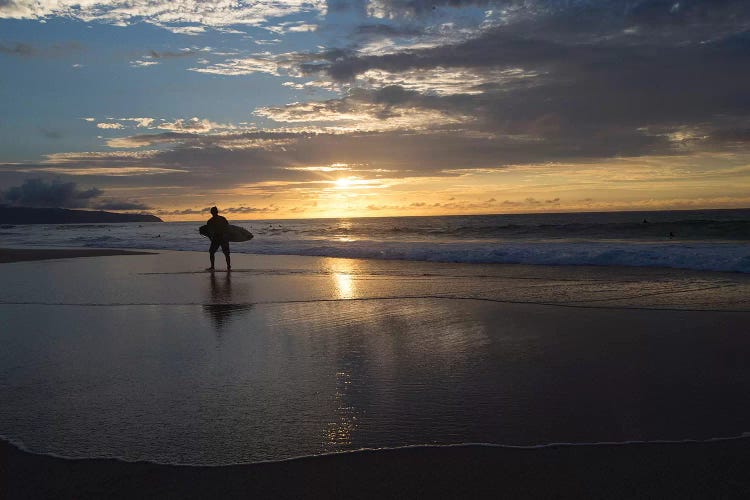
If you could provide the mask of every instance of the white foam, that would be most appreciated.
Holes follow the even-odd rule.
[[[442,262],[475,263],[514,263],[538,265],[579,265],[676,268],[713,271],[750,273],[750,246],[743,242],[715,241],[592,241],[553,239],[547,240],[433,240],[359,239],[307,237],[302,230],[282,236],[271,236],[258,233],[252,242],[232,244],[232,252],[278,255],[296,255],[372,259],[385,259]],[[198,234],[193,225],[181,223],[148,224],[142,227],[127,224],[104,227],[95,226],[83,228],[74,227],[65,231],[55,230],[50,226],[26,227],[17,234],[3,236],[3,246],[56,246],[207,251],[208,241]]]
[[[385,451],[413,450],[426,449],[445,449],[477,447],[516,450],[538,450],[550,448],[583,447],[619,447],[649,445],[703,444],[744,440],[750,438],[750,432],[744,432],[739,435],[722,437],[714,437],[703,439],[643,440],[576,442],[558,442],[529,445],[517,445],[481,442],[471,442],[440,444],[420,444],[386,447],[368,447],[309,455],[301,455],[278,459],[262,460],[251,462],[239,462],[216,465],[146,460],[131,460],[114,456],[70,456],[53,452],[41,452],[30,449],[21,441],[0,434],[0,439],[25,452],[41,456],[45,456],[67,460],[112,460],[124,463],[150,463],[162,465],[196,467],[214,467],[282,463],[299,460],[323,457],[351,455],[361,453],[373,453]]]

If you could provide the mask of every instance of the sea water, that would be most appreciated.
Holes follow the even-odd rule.
[[[750,273],[750,209],[731,210],[534,214],[410,217],[262,220],[244,221],[225,213],[231,223],[243,226],[255,234],[254,241],[232,245],[232,252],[241,253],[301,255],[354,258],[476,263],[516,263],[542,265],[596,265],[666,267]],[[1,226],[2,246],[91,247],[187,250],[207,250],[207,240],[198,234],[199,222],[38,225]]]
[[[206,254],[160,255],[4,264],[0,299],[0,436],[35,452],[74,457],[109,457],[170,463],[213,464],[245,463],[368,448],[473,443],[532,447],[560,443],[703,440],[740,436],[748,432],[750,377],[746,274],[678,272],[671,270],[588,268],[538,268],[394,261],[253,257],[251,269],[239,263],[235,273],[201,273]],[[249,221],[237,222],[256,233],[254,241],[232,245],[233,251],[436,261],[666,266],[748,272],[748,213],[744,211]],[[3,227],[4,246],[122,247],[205,251],[208,243],[191,223]],[[715,311],[703,292],[728,306]]]

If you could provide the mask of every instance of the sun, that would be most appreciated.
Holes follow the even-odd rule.
[[[343,178],[336,179],[335,184],[338,189],[345,189],[351,187],[354,183],[355,179],[351,177],[343,177]]]

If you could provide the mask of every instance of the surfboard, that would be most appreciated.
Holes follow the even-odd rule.
[[[241,242],[248,241],[253,238],[253,234],[249,231],[244,228],[230,224],[228,227],[228,238],[230,242]],[[210,238],[207,225],[204,225],[199,228],[199,233],[204,236]]]

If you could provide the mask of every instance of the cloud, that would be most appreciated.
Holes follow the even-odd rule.
[[[113,129],[104,141],[111,148],[154,148],[140,156],[130,156],[128,151],[50,155],[38,168],[69,168],[70,174],[121,172],[171,172],[175,174],[158,178],[173,187],[211,187],[245,185],[256,191],[325,189],[340,172],[319,167],[336,164],[359,165],[351,174],[380,179],[428,178],[489,175],[533,165],[556,165],[547,169],[528,173],[529,182],[552,179],[566,165],[599,161],[610,168],[580,169],[580,178],[626,182],[666,181],[683,175],[662,165],[656,174],[624,167],[622,162],[660,155],[672,162],[676,156],[709,153],[740,156],[750,151],[750,3],[731,0],[718,2],[642,0],[562,1],[542,0],[481,2],[404,0],[372,2],[330,2],[329,9],[341,18],[306,20],[320,26],[319,34],[343,17],[356,22],[350,34],[341,33],[336,46],[314,48],[310,53],[252,53],[198,49],[204,58],[190,64],[192,71],[239,77],[261,73],[295,81],[283,84],[296,90],[326,89],[325,99],[304,93],[299,102],[256,108],[255,115],[273,122],[274,130],[248,130],[202,118],[107,118],[102,124]],[[525,192],[514,197],[496,192],[493,206],[552,207],[557,195]],[[454,199],[442,208],[479,210],[489,195],[465,203]],[[153,52],[142,60],[155,62],[184,56],[182,51]],[[366,19],[366,6],[378,7],[383,17]],[[296,20],[279,26],[285,35],[304,22]],[[477,30],[467,29],[454,19],[466,17],[476,24]]]
[[[447,68],[438,66],[434,68],[414,69],[395,72],[391,72],[375,69],[368,70],[362,73],[356,81],[357,85],[364,88],[380,88],[394,86],[428,95],[447,96],[459,94],[470,95],[478,95],[485,94],[489,87],[501,87],[506,92],[521,87],[535,84],[534,79],[539,73],[518,68]]]
[[[413,25],[399,26],[381,23],[370,23],[368,24],[362,24],[355,27],[351,35],[353,38],[385,38],[409,36],[414,36],[422,34],[423,30]]]
[[[267,58],[259,57],[248,57],[244,58],[239,58],[229,59],[220,63],[210,64],[204,67],[193,67],[188,69],[195,72],[230,76],[247,75],[255,73],[265,73],[274,75],[278,75],[279,64]]]
[[[25,43],[17,43],[9,45],[8,44],[0,43],[0,53],[5,54],[11,55],[15,55],[25,57],[36,55],[39,52],[36,48],[29,44]]]
[[[48,139],[52,139],[55,140],[60,139],[64,136],[63,135],[60,131],[46,128],[40,126],[39,131],[42,136]]]
[[[205,119],[201,119],[197,117],[194,117],[189,119],[178,119],[171,122],[165,121],[160,122],[153,127],[158,129],[174,131],[175,132],[181,132],[185,131],[198,133],[211,131],[217,129],[228,129],[235,128],[231,125],[215,123]]]
[[[398,86],[388,86],[374,92],[359,89],[350,93],[347,97],[320,102],[295,103],[281,107],[256,109],[255,114],[278,122],[318,124],[333,130],[364,131],[377,131],[434,128],[437,123],[442,127],[468,122],[472,120],[470,116],[432,108],[425,102],[427,98]]]
[[[148,57],[155,59],[171,59],[178,58],[193,57],[200,52],[193,49],[188,48],[184,48],[179,51],[163,51],[149,50]]]
[[[114,148],[135,148],[147,146],[172,145],[178,147],[209,149],[214,148],[237,150],[277,150],[296,141],[310,136],[311,132],[277,131],[263,131],[256,130],[233,133],[207,134],[200,134],[196,132],[169,132],[154,134],[145,134],[109,139],[107,145]],[[150,153],[157,154],[156,150]],[[132,154],[123,152],[123,154]]]
[[[144,150],[140,151],[120,151],[98,152],[65,152],[49,154],[43,163],[45,165],[66,165],[107,167],[120,166],[126,166],[130,167],[134,164],[141,164],[150,160],[157,154],[157,151],[151,150]]]
[[[97,123],[97,128],[104,129],[122,129],[123,125],[119,123],[105,122],[100,122],[102,123]]]
[[[288,32],[312,32],[317,31],[319,25],[307,23],[301,23],[299,24],[293,25],[288,28]]]
[[[202,27],[224,27],[234,25],[263,26],[269,19],[307,13],[325,15],[326,9],[325,0],[272,0],[265,2],[229,2],[221,0],[186,0],[176,3],[169,0],[155,0],[147,2],[133,2],[129,0],[94,0],[83,2],[72,0],[39,1],[34,0],[4,0],[0,5],[0,18],[31,19],[42,19],[55,16],[72,18],[86,22],[94,21],[122,25],[141,21],[163,27],[177,33],[197,34]]]
[[[219,207],[221,213],[238,214],[270,213],[279,211],[279,207],[274,205],[263,207],[242,206]],[[170,210],[158,210],[155,212],[159,215],[173,216],[190,215],[198,215],[203,214],[207,216],[209,215],[211,207],[199,208],[201,209],[193,208]]]
[[[208,214],[209,209],[199,209],[187,208],[189,209],[167,210],[156,210],[156,214],[159,215],[175,216],[184,215],[191,215]]]
[[[3,201],[12,205],[22,206],[43,207],[81,208],[88,207],[93,199],[101,195],[102,191],[96,188],[84,189],[79,189],[76,183],[53,181],[49,183],[39,179],[27,179],[22,185],[13,187],[1,193]]]
[[[147,67],[161,64],[164,60],[175,59],[180,59],[197,56],[197,55],[206,50],[204,49],[184,48],[178,51],[159,51],[151,49],[143,58],[130,61],[130,65],[133,67]]]
[[[172,33],[193,36],[202,34],[206,32],[205,28],[201,26],[162,26]]]
[[[265,207],[252,207],[248,206],[228,207],[222,208],[219,210],[223,213],[240,214],[263,213],[277,212],[280,209],[276,206],[273,205]]]
[[[77,42],[70,42],[58,43],[46,46],[41,46],[23,42],[5,43],[0,41],[0,54],[3,54],[22,57],[58,57],[82,50],[83,48],[81,44]],[[2,18],[2,8],[3,4],[0,0],[0,18]]]
[[[539,200],[532,197],[528,197],[522,200],[505,200],[501,202],[494,198],[491,198],[484,201],[457,201],[452,197],[446,202],[436,202],[432,203],[424,202],[413,202],[409,204],[395,205],[382,205],[372,204],[365,207],[369,211],[390,211],[395,212],[414,211],[416,210],[422,212],[426,211],[459,212],[486,212],[496,211],[502,209],[517,209],[521,208],[530,210],[537,209],[544,206],[555,206],[561,203],[560,198],[544,200]]]
[[[91,176],[114,177],[127,177],[159,175],[181,173],[189,172],[188,170],[171,168],[147,167],[139,167],[135,166],[125,167],[85,167],[81,168],[71,167],[49,167],[40,166],[31,168],[19,168],[15,171],[30,173],[39,172],[75,176]]]
[[[110,117],[108,122],[103,122],[97,123],[97,127],[101,129],[108,129],[119,130],[129,127],[142,128],[156,130],[165,130],[177,132],[204,133],[217,130],[233,130],[237,128],[235,125],[218,123],[196,117],[185,119],[182,118],[169,121],[165,119],[159,119],[148,117],[130,117],[114,118]],[[86,118],[86,122],[95,120]],[[117,142],[117,138],[111,140]]]
[[[393,46],[388,53],[368,54],[354,49],[326,50],[298,66],[305,74],[351,87],[347,96],[335,100],[299,103],[257,110],[260,115],[283,123],[337,125],[343,130],[368,130],[401,129],[415,126],[387,120],[400,114],[415,122],[422,113],[420,133],[430,133],[450,117],[459,134],[483,136],[497,141],[499,155],[509,145],[516,159],[525,148],[527,161],[534,162],[541,156],[565,158],[577,149],[582,157],[612,157],[645,154],[675,154],[680,148],[748,147],[741,123],[750,113],[745,91],[750,85],[750,3],[727,0],[710,9],[700,2],[612,1],[597,2],[508,2],[503,25],[491,26],[462,41],[423,48]],[[400,1],[380,3],[384,8],[426,13],[429,5],[480,5],[487,2],[434,2]],[[731,124],[721,133],[722,124],[733,121],[740,125]],[[686,136],[683,132],[693,130],[701,132]]]
[[[312,178],[317,172],[306,168],[332,164],[364,165],[375,174],[379,172],[392,177],[419,176],[456,176],[466,172],[477,172],[481,169],[497,169],[512,165],[621,155],[621,143],[598,142],[597,136],[589,138],[589,148],[581,148],[580,143],[572,143],[564,136],[536,142],[525,137],[470,133],[465,130],[455,130],[440,123],[417,122],[424,130],[405,129],[348,131],[313,129],[207,134],[176,132],[137,135],[108,140],[110,147],[160,147],[156,150],[128,152],[63,154],[51,155],[47,161],[101,167],[115,164],[119,166],[139,166],[147,162],[155,167],[184,169],[193,172],[211,168],[217,182],[235,179],[234,185],[244,179],[266,180],[298,178]],[[632,142],[628,151],[632,155],[646,154],[650,150],[667,149],[671,146],[667,138],[643,136],[641,143]],[[372,118],[378,127],[381,120]]]
[[[255,73],[263,73],[278,76],[283,74],[296,77],[301,76],[300,65],[313,63],[320,60],[321,56],[316,53],[296,52],[272,53],[267,51],[260,53],[253,53],[243,57],[238,57],[236,52],[227,53],[211,52],[215,56],[233,56],[221,62],[211,62],[206,59],[198,60],[205,66],[188,68],[190,71],[231,76],[249,75]],[[256,39],[255,43],[260,43]]]
[[[155,122],[155,118],[143,117],[136,117],[132,118],[120,118],[121,121],[125,121],[134,122],[137,127],[142,128],[147,128],[151,126]]]
[[[134,60],[129,62],[132,67],[147,67],[160,64],[160,62],[152,60]]]
[[[500,204],[505,207],[536,207],[546,205],[560,205],[560,199],[559,197],[552,199],[543,200],[539,200],[533,197],[528,197],[523,200],[505,200]],[[492,201],[495,202],[494,198]]]
[[[505,2],[497,2],[490,0],[371,0],[367,5],[368,13],[374,17],[381,18],[396,18],[406,16],[420,16],[433,13],[439,8],[449,7],[453,8],[470,7],[477,7],[486,8],[496,4],[507,3]],[[514,2],[506,2],[511,5]]]
[[[115,210],[119,211],[138,210],[150,210],[149,206],[134,200],[125,200],[114,198],[100,199],[104,192],[97,188],[82,189],[74,182],[62,182],[58,180],[48,181],[37,179],[26,179],[21,185],[12,187],[4,191],[0,191],[0,203],[5,203],[16,206],[37,207],[72,208],[88,208],[102,210]]]

